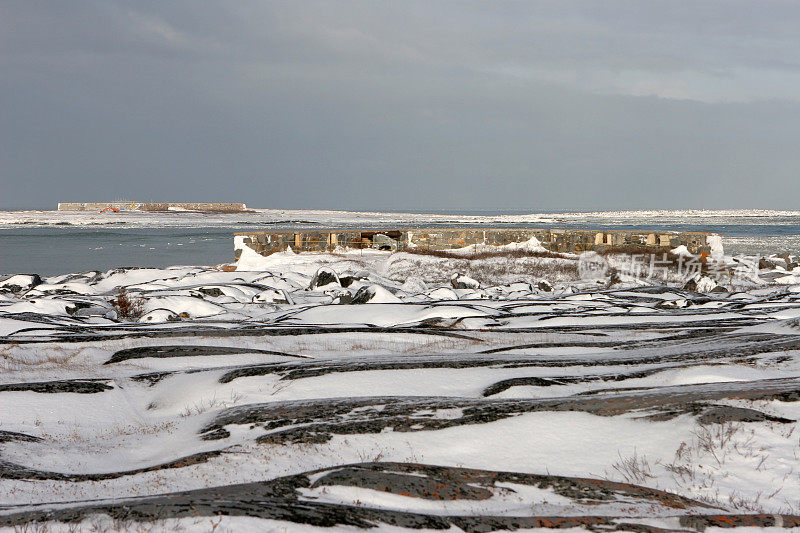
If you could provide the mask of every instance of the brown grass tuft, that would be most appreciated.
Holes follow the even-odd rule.
[[[117,318],[134,321],[141,317],[143,313],[144,299],[140,297],[130,297],[125,289],[120,288],[117,291],[115,298],[110,301],[117,313]]]

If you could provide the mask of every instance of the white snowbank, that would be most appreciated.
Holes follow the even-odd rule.
[[[529,240],[517,243],[511,243],[498,247],[501,248],[511,250],[521,250],[535,252],[543,252],[548,251],[541,244],[541,242],[535,237],[531,237]]]
[[[671,253],[676,255],[683,256],[692,256],[691,252],[689,252],[688,248],[684,245],[679,245],[679,246],[671,250]]]
[[[722,237],[717,234],[708,235],[707,242],[711,249],[711,258],[715,261],[722,261],[724,257],[724,251],[722,241]]]

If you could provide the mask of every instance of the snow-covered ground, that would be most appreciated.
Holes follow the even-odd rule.
[[[0,526],[22,530],[37,521],[45,531],[170,529],[228,531],[360,529],[375,525],[384,530],[443,529],[475,531],[546,527],[651,531],[739,526],[800,526],[800,269],[780,259],[751,270],[726,256],[716,280],[705,271],[690,284],[672,269],[660,277],[633,276],[626,256],[605,257],[608,269],[592,277],[581,267],[597,256],[541,257],[532,252],[473,258],[474,249],[452,258],[366,250],[260,256],[245,249],[238,263],[227,267],[182,267],[77,273],[44,278],[20,274],[0,282]]]

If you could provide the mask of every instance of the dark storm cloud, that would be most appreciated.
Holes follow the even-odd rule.
[[[53,206],[57,201],[110,199],[242,201],[263,207],[396,208],[492,208],[569,209],[703,207],[791,207],[800,190],[798,144],[800,137],[800,9],[795,2],[357,2],[227,2],[18,2],[0,3],[0,206]]]

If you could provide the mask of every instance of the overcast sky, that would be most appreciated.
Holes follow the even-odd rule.
[[[800,1],[637,1],[325,2],[69,1],[0,1],[0,207],[54,207],[57,201],[99,201],[120,198],[142,201],[243,201],[254,207],[427,210],[520,208],[532,211],[639,208],[798,208],[800,180]]]

